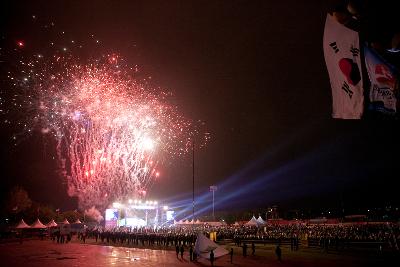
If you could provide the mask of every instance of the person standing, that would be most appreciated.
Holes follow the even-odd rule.
[[[247,255],[247,245],[245,242],[243,245],[243,256],[246,257]]]
[[[252,243],[252,254],[254,257],[255,253],[255,245],[253,241]]]
[[[214,253],[212,249],[210,253],[210,258],[211,266],[215,266],[213,265],[214,263]]]
[[[230,262],[233,263],[233,248],[231,248],[230,253]]]
[[[181,259],[183,260],[184,248],[184,247],[182,244],[180,248]]]
[[[176,245],[176,257],[179,258],[179,252],[180,250],[179,245]]]
[[[281,256],[281,252],[282,254],[281,250],[280,245],[277,245],[276,249],[275,250],[276,255],[278,259],[278,261],[282,262],[280,261],[282,261]]]
[[[193,261],[193,248],[191,244],[189,250],[190,257],[190,261]]]
[[[294,237],[292,236],[290,240],[291,242],[291,251],[295,250],[294,249]]]

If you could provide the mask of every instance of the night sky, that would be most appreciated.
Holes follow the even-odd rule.
[[[173,92],[175,103],[182,114],[193,120],[202,120],[211,134],[211,140],[205,148],[195,151],[195,185],[198,201],[210,201],[209,185],[219,185],[216,198],[221,209],[236,207],[265,207],[275,204],[293,207],[336,207],[340,205],[370,207],[399,203],[397,190],[399,138],[398,121],[386,120],[335,120],[331,118],[331,96],[329,80],[323,56],[322,39],[326,13],[335,1],[288,1],[34,1],[2,1],[0,6],[2,46],[20,39],[26,41],[26,49],[39,50],[49,39],[48,33],[39,30],[41,26],[54,21],[58,31],[65,31],[65,37],[88,43],[90,34],[94,34],[102,43],[94,49],[88,44],[84,53],[92,55],[106,51],[119,52],[128,62],[139,65],[142,75],[151,76],[152,83]],[[76,207],[76,201],[68,197],[63,178],[58,176],[53,143],[39,133],[26,138],[16,147],[10,140],[14,130],[2,127],[1,166],[0,170],[2,194],[15,184],[23,186],[34,200],[65,209]],[[149,198],[172,201],[191,197],[192,183],[192,159],[190,154],[181,158],[166,159],[161,168],[161,174],[147,194]],[[32,14],[38,18],[32,21]]]

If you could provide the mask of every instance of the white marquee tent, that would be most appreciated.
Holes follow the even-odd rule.
[[[257,222],[261,225],[265,225],[266,223],[262,218],[260,215],[257,219]]]
[[[18,229],[24,229],[29,228],[31,227],[27,224],[25,222],[22,218],[21,220],[17,225],[15,228]]]
[[[54,221],[54,220],[53,218],[49,223],[46,224],[47,227],[55,227],[59,225]]]
[[[38,218],[30,227],[33,228],[38,229],[47,228]]]
[[[244,225],[249,226],[259,226],[260,224],[254,216]]]

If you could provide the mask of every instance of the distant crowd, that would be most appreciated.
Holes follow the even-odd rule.
[[[97,242],[134,246],[151,246],[174,247],[183,245],[189,247],[195,244],[197,233],[200,232],[210,237],[210,233],[216,233],[216,237],[218,241],[234,242],[238,246],[255,243],[290,244],[292,249],[298,249],[299,243],[306,246],[313,245],[317,245],[324,248],[333,247],[337,249],[349,247],[352,243],[374,243],[397,251],[400,240],[400,225],[386,223],[384,224],[350,225],[305,225],[301,224],[281,225],[267,225],[262,227],[236,226],[221,226],[217,227],[203,226],[197,226],[149,228],[116,228],[112,229],[98,228],[87,230],[79,234],[79,238],[84,241],[88,238],[93,239]]]

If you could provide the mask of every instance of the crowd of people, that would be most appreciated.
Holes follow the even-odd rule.
[[[213,227],[205,225],[198,226],[147,228],[116,228],[112,229],[96,228],[80,234],[80,239],[90,238],[98,242],[110,244],[116,244],[132,246],[159,246],[167,248],[173,248],[179,246],[189,247],[195,244],[197,233],[200,232],[210,237],[210,233],[215,232],[218,241],[223,241],[234,242],[234,244],[241,247],[251,245],[254,249],[254,243],[289,244],[292,250],[297,250],[300,243],[308,246],[311,244],[317,244],[325,248],[331,246],[337,248],[343,248],[351,246],[354,243],[377,243],[397,251],[400,240],[400,226],[397,224],[381,223],[383,224],[368,224],[364,225],[350,224],[324,225],[291,224],[287,225],[274,225],[268,224],[262,227],[236,226],[225,226]]]

